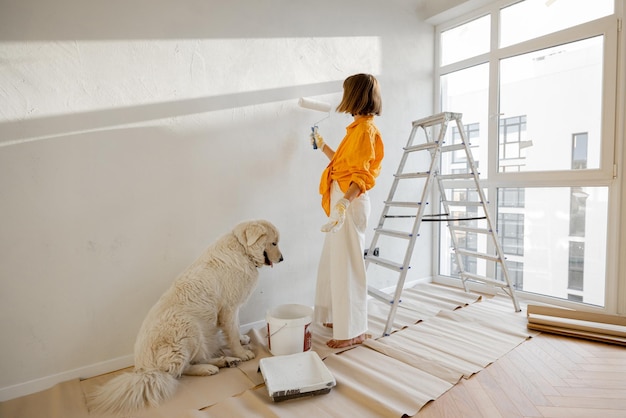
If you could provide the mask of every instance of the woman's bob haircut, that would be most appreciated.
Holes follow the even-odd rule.
[[[352,115],[380,115],[382,110],[382,103],[378,81],[373,75],[367,74],[355,74],[344,80],[343,87],[343,96],[342,100],[336,109],[337,112],[344,113],[348,113]]]

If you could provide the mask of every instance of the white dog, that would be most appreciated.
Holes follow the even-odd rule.
[[[118,376],[99,388],[90,401],[90,407],[93,411],[127,414],[144,407],[155,406],[173,395],[178,385],[178,378],[182,375],[206,376],[218,373],[220,367],[232,366],[255,357],[252,351],[243,347],[240,340],[238,314],[240,306],[246,301],[256,285],[259,267],[284,261],[278,246],[279,232],[270,222],[260,220],[240,223],[231,232],[221,237],[178,277],[149,312],[142,325],[135,344],[135,371]],[[226,344],[232,357],[221,356],[222,342]]]

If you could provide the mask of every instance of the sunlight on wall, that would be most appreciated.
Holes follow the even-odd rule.
[[[330,37],[324,38],[220,39],[191,40],[43,42],[13,43],[0,43],[0,56],[6,64],[0,72],[0,89],[9,99],[0,110],[0,121],[124,106],[129,106],[193,98],[224,95],[341,80],[353,72],[379,73],[381,68],[381,45],[378,37]]]

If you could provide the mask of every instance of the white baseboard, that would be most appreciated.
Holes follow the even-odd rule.
[[[30,394],[50,388],[56,384],[76,378],[83,379],[122,369],[133,365],[133,354],[124,356],[75,369],[51,375],[6,387],[0,388],[0,402],[12,399]]]
[[[247,324],[245,324],[240,326],[240,334],[244,335],[253,329],[258,329],[266,326],[266,322],[265,320],[262,320]]]
[[[432,282],[432,278],[428,277],[426,278],[416,279],[409,282],[405,282],[403,288],[404,289],[409,288],[421,283],[430,283]],[[384,291],[391,292],[395,291],[396,287],[394,286],[391,286],[388,288]]]
[[[0,402],[6,401],[12,399],[45,390],[59,383],[74,379],[85,379],[108,373],[132,366],[134,363],[134,356],[131,354],[124,356],[52,375],[47,376],[10,386],[0,388]],[[240,333],[245,334],[251,330],[265,326],[265,320],[262,320],[240,326]]]

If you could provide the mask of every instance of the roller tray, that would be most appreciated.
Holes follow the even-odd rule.
[[[336,381],[317,353],[312,351],[294,354],[269,357],[259,360],[259,369],[262,374],[270,398],[275,402],[285,401],[291,399],[328,393],[336,385]]]

